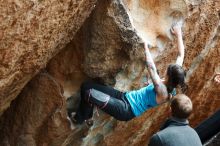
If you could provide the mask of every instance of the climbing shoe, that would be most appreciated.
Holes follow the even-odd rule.
[[[89,120],[85,120],[85,123],[87,127],[89,127],[93,126],[93,122],[94,123],[92,119],[87,119]]]

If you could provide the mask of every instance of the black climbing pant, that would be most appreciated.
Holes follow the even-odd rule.
[[[219,131],[220,133],[220,109],[212,115],[197,126],[195,129],[199,136],[203,144],[218,133]]]
[[[131,109],[131,107],[126,97],[125,98],[125,93],[119,91],[107,86],[105,86],[91,82],[84,82],[81,86],[81,99],[80,104],[76,113],[75,117],[74,117],[77,122],[77,123],[81,124],[84,120],[90,119],[93,115],[93,109],[95,105],[108,114],[112,116],[116,119],[122,121],[127,121],[135,117]]]

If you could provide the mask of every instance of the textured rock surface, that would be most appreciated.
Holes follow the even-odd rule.
[[[171,17],[173,12],[178,11],[185,15],[187,14],[187,9],[185,1],[167,0],[162,1],[158,0],[157,1],[135,0],[123,0],[124,3],[127,9],[132,24],[135,28],[138,31],[139,35],[152,45],[160,48],[160,52],[162,51],[164,46],[169,40],[173,39],[173,38],[170,32],[170,28],[175,20],[175,17]]]
[[[68,121],[66,118],[66,108],[65,99],[63,95],[63,89],[53,77],[46,73],[40,73],[26,86],[18,97],[13,102],[10,109],[6,111],[3,115],[1,132],[0,137],[1,138],[0,145],[5,146],[11,145],[12,146],[20,145],[31,146],[38,146],[48,145],[59,146],[63,143],[70,132],[70,126]]]
[[[59,83],[63,86],[64,90],[64,96],[67,97],[77,94],[82,81],[86,79],[87,78],[84,72],[83,73],[82,65],[84,56],[83,51],[83,46],[81,42],[84,39],[82,34],[80,33],[82,32],[78,32],[75,37],[65,48],[52,59],[51,59],[46,68],[49,74],[56,78]]]
[[[165,19],[172,10],[178,10],[185,14],[186,20],[183,28],[184,36],[184,42],[186,49],[186,55],[184,63],[184,67],[189,71],[187,77],[189,88],[187,94],[193,101],[195,110],[190,118],[190,122],[193,127],[217,110],[220,106],[220,86],[213,82],[213,78],[216,72],[220,72],[220,37],[219,14],[220,2],[211,0],[201,1],[192,0],[184,1],[166,0],[165,4],[160,0],[150,0],[146,1],[142,0],[125,0],[121,1],[117,0],[101,1],[70,43],[47,64],[46,70],[57,82],[63,86],[65,99],[73,94],[73,99],[77,101],[79,94],[79,87],[82,81],[88,78],[96,78],[100,79],[107,84],[115,86],[115,88],[125,91],[140,88],[147,79],[144,58],[143,46],[137,34],[137,33],[151,39],[150,43],[154,46],[152,52],[161,76],[163,75],[168,64],[175,61],[177,54],[175,41],[171,42],[172,37],[168,31],[171,24],[169,19]],[[169,114],[168,104],[150,110],[143,115],[128,122],[119,122],[101,112],[99,117],[95,114],[94,118],[95,122],[93,127],[89,129],[74,129],[70,135],[66,118],[62,118],[64,127],[55,128],[50,130],[64,131],[55,133],[65,136],[65,138],[55,139],[53,134],[49,134],[44,131],[39,131],[38,135],[46,137],[57,142],[51,143],[46,140],[42,139],[45,143],[52,145],[60,144],[65,145],[106,145],[110,146],[121,145],[146,145],[150,136],[157,130]],[[3,137],[7,139],[8,135],[16,131],[17,127],[28,131],[28,126],[19,126],[20,120],[9,122],[7,117],[14,117],[13,114],[17,115],[18,119],[22,119],[22,115],[26,112],[13,112],[17,107],[23,111],[21,96],[29,90],[38,91],[36,87],[31,88],[27,86],[9,110],[3,115],[1,122],[1,126],[5,125]],[[153,17],[150,19],[159,22],[164,22],[159,31],[154,29],[148,22],[142,21],[139,24],[135,14],[138,12],[143,17],[145,13],[149,13],[154,16],[161,13],[160,17]],[[13,86],[9,86],[13,89],[15,85],[21,89],[25,82],[20,80]],[[37,136],[34,140],[38,145],[42,144]],[[0,93],[5,95],[8,91],[4,87]],[[53,115],[53,111],[47,112],[48,116]],[[158,42],[158,36],[163,36],[161,41]],[[36,84],[38,83],[35,78],[31,83]],[[47,105],[42,104],[41,107],[47,109]],[[161,11],[167,8],[166,15]],[[45,96],[54,94],[45,92]],[[139,2],[139,7],[136,6],[134,2]],[[42,60],[45,65],[48,59]],[[12,139],[13,142],[18,142],[18,139]],[[48,125],[53,125],[53,122],[48,122]],[[180,5],[171,5],[179,2]],[[53,37],[59,40],[56,35]],[[32,123],[27,120],[25,123]],[[143,26],[145,30],[141,32]],[[49,99],[51,104],[55,104]],[[63,142],[68,134],[68,138]],[[188,14],[185,13],[188,8]],[[159,23],[155,26],[161,26]],[[60,96],[60,100],[64,98]],[[63,115],[67,115],[64,111]],[[176,6],[175,9],[171,6]],[[148,26],[151,26],[148,31]],[[151,7],[156,5],[158,7]],[[32,66],[28,66],[32,69]]]
[[[213,77],[215,73],[220,71],[220,64],[219,29],[219,8],[220,3],[216,1],[208,1],[202,2],[188,1],[187,5],[189,9],[189,13],[184,26],[184,38],[186,49],[186,56],[184,64],[185,68],[190,71],[188,71],[188,78],[189,90],[187,94],[192,100],[194,104],[194,110],[193,114],[190,118],[190,122],[192,126],[194,126],[217,110],[220,106],[220,86],[215,84],[213,81]],[[146,113],[141,117],[132,121],[127,124],[121,123],[116,127],[114,132],[110,136],[107,140],[109,145],[113,145],[118,143],[122,143],[122,145],[142,145],[148,141],[148,137],[157,129],[162,121],[166,118],[168,109],[165,105]],[[176,55],[176,52],[173,50],[177,47],[172,44],[167,44],[167,48],[163,51],[162,55],[157,56],[156,61],[158,66],[163,75],[166,65],[172,62]],[[129,141],[124,141],[123,139],[127,139]]]
[[[68,43],[82,24],[96,4],[96,0],[79,0],[57,1],[52,0],[48,1],[35,0],[31,1],[21,0],[12,0],[1,2],[0,7],[0,47],[1,51],[0,56],[0,114],[7,108],[8,108],[11,102],[20,92],[25,85],[40,69],[45,67],[48,61]]]

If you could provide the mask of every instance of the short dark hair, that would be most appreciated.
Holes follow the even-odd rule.
[[[190,115],[193,109],[193,106],[191,101],[190,98],[183,94],[178,94],[171,100],[171,104],[172,116],[178,118],[183,119],[187,119]]]

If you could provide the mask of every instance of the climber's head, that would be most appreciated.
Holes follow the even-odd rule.
[[[193,106],[191,101],[190,98],[183,94],[177,94],[176,96],[172,98],[171,103],[170,107],[171,105],[172,116],[180,119],[187,119],[190,115],[193,109]]]
[[[173,91],[173,89],[177,87],[179,85],[181,88],[184,94],[185,90],[186,92],[187,86],[185,83],[185,79],[186,73],[182,67],[176,64],[170,64],[167,69],[167,88],[169,93]]]

